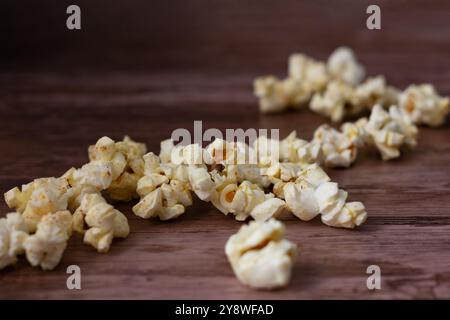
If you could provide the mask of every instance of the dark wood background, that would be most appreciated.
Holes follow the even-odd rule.
[[[308,111],[270,116],[258,115],[256,99],[252,96],[252,79],[267,72],[284,76],[288,54],[299,51],[324,59],[338,45],[352,46],[371,75],[384,74],[391,84],[404,88],[410,83],[432,82],[442,94],[450,95],[450,3],[446,1],[241,1],[152,1],[138,0],[115,2],[103,0],[42,1],[2,1],[0,13],[0,192],[39,177],[59,175],[72,166],[80,166],[87,161],[87,146],[104,134],[119,139],[126,134],[147,143],[149,150],[159,151],[159,141],[168,137],[175,128],[193,129],[193,120],[202,120],[205,128],[280,128],[283,136],[295,128],[303,138],[310,138],[314,129],[328,120]],[[420,128],[419,147],[396,161],[382,162],[375,152],[365,152],[350,170],[327,170],[331,177],[350,193],[350,200],[364,201],[370,217],[363,227],[354,231],[330,228],[317,221],[305,223],[287,214],[282,217],[288,228],[287,237],[300,246],[291,285],[283,290],[272,292],[253,291],[241,286],[234,276],[223,252],[226,239],[242,225],[198,200],[179,220],[164,223],[156,220],[141,220],[132,214],[130,205],[118,206],[129,218],[132,232],[127,240],[115,241],[109,254],[98,254],[77,236],[72,238],[60,265],[52,273],[31,268],[23,258],[17,266],[0,272],[0,298],[62,299],[85,298],[217,298],[221,299],[378,298],[450,298],[450,125],[437,129]],[[365,28],[366,6],[375,2],[382,7],[382,31],[370,31]],[[65,8],[74,2],[82,8],[82,31],[67,31]],[[372,264],[380,265],[382,273],[382,290],[370,291],[366,288],[366,267]],[[66,267],[72,264],[80,265],[82,272],[82,290],[66,290]],[[2,200],[0,204],[0,215],[7,213],[8,209]]]

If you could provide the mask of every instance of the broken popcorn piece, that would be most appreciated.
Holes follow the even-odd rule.
[[[236,276],[239,280],[243,284],[256,289],[274,289],[286,286],[290,282],[292,268],[296,254],[296,245],[289,241],[282,239],[285,229],[282,223],[274,219],[263,222],[252,221],[247,225],[243,225],[238,232],[230,237],[225,246],[225,252]]]

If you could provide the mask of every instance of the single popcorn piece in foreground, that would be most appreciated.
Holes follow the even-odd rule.
[[[365,128],[367,135],[369,144],[373,144],[380,152],[383,160],[389,160],[400,156],[400,149],[404,146],[412,148],[416,147],[418,129],[407,114],[395,106],[391,106],[388,112],[379,105],[376,105],[372,110],[370,117]]]
[[[443,124],[449,112],[449,98],[439,96],[434,87],[430,84],[424,84],[420,85],[410,85],[405,91],[400,94],[399,101],[399,107],[412,118],[413,122],[417,124],[423,124],[435,127],[439,126]]]
[[[84,195],[84,196],[79,207],[75,212],[73,218],[73,229],[80,233],[84,233],[84,242],[96,248],[98,252],[103,253],[108,251],[111,245],[113,238],[126,238],[129,233],[129,226],[128,221],[125,215],[106,202],[104,198],[99,194],[93,193]],[[85,229],[87,225],[87,230]]]
[[[44,216],[38,225],[36,233],[26,238],[24,244],[27,260],[34,266],[39,266],[44,270],[52,270],[58,265],[66,248],[68,239],[69,239],[72,233],[72,214],[68,211],[58,211]]]
[[[35,231],[38,223],[45,215],[59,211],[66,210],[68,207],[68,202],[73,192],[65,178],[57,178],[51,177],[37,179],[32,182],[22,186],[21,190],[16,187],[5,193],[4,197],[8,207],[16,210],[17,212],[22,214],[24,220],[31,232]]]
[[[235,274],[241,283],[250,287],[257,289],[274,289],[286,286],[289,282],[291,278],[291,272],[297,250],[296,245],[289,241],[282,239],[285,229],[282,223],[274,219],[271,219],[265,222],[252,221],[247,225],[242,226],[238,232],[230,237],[225,246],[225,252]]]
[[[16,212],[14,213],[8,213],[5,218],[0,218],[0,270],[4,268],[17,262],[17,256],[24,253],[24,249],[23,244],[28,235],[29,230],[21,214]]]
[[[328,59],[327,64],[328,71],[331,75],[337,79],[340,79],[353,86],[359,84],[363,79],[365,75],[365,71],[363,66],[359,64],[353,52],[350,48],[346,47],[339,47],[332,53]]]

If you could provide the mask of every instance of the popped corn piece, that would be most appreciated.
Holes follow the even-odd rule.
[[[357,114],[363,109],[357,106],[350,105],[350,100],[353,94],[353,88],[348,84],[339,80],[335,80],[330,82],[323,93],[316,92],[311,100],[310,105],[311,110],[328,117],[330,117],[333,122],[339,122],[343,120],[345,116]]]
[[[391,106],[388,113],[380,105],[376,105],[372,110],[369,120],[365,128],[369,138],[369,143],[374,144],[380,152],[383,160],[389,160],[400,156],[400,148],[405,145],[409,147],[415,147],[418,130],[416,126],[412,122],[408,115],[395,106]]]
[[[96,248],[98,252],[103,253],[108,251],[111,245],[113,238],[117,237],[122,238],[126,238],[129,233],[129,228],[128,221],[125,215],[107,203],[103,197],[99,193],[85,194],[82,199],[79,207],[75,212],[73,218],[73,229],[80,233],[84,233],[84,242]],[[87,230],[84,228],[87,226]]]
[[[26,256],[31,265],[35,266],[39,266],[44,270],[51,270],[59,264],[68,241],[72,233],[72,216],[70,212],[66,210],[67,211],[60,211],[46,215],[42,219],[38,224],[36,233],[27,237],[24,241],[23,245],[25,249]]]
[[[28,236],[29,231],[27,226],[20,213],[13,212],[15,213],[8,213],[5,218],[0,218],[0,270],[4,268],[17,262],[17,256],[24,253],[24,249],[23,244],[25,240]]]
[[[282,111],[288,108],[290,102],[290,98],[283,85],[283,82],[277,78],[273,76],[266,76],[258,78],[254,81],[254,93],[259,99],[259,108],[262,113],[273,113]]]
[[[314,141],[310,142],[297,138],[296,131],[292,131],[285,139],[281,140],[279,146],[280,160],[286,162],[291,162],[305,164],[317,163],[321,163],[323,159],[322,149],[320,144]]]
[[[396,88],[386,85],[386,79],[382,76],[376,76],[378,77],[369,78],[359,85],[355,87],[353,92],[350,98],[350,103],[354,106],[359,110],[367,109],[371,109],[374,105],[379,104],[385,106],[389,106],[397,103],[398,97],[398,91]]]
[[[166,163],[171,162],[172,151],[174,148],[175,147],[172,139],[167,139],[160,142],[160,152],[159,157],[162,163]]]
[[[294,182],[284,182],[281,186],[287,209],[300,219],[305,221],[309,221],[320,214],[323,223],[335,227],[353,228],[360,225],[366,220],[367,214],[361,202],[346,203],[347,196],[347,192],[338,188],[337,183],[331,182],[329,177],[316,163],[305,168]]]
[[[420,85],[412,85],[400,94],[399,101],[399,106],[404,112],[410,116],[415,124],[423,124],[435,127],[442,125],[445,121],[446,117],[449,112],[449,98],[439,96],[434,87],[430,84],[424,84]]]
[[[353,228],[360,225],[366,221],[367,217],[367,213],[364,206],[361,202],[354,202],[346,203],[347,193],[341,189],[339,189],[337,183],[327,182],[320,185],[315,192],[321,214],[321,219],[323,223],[333,227]]]
[[[326,67],[326,65],[322,62],[317,61],[305,55],[296,53],[298,54],[293,54],[289,57],[288,70],[288,74],[290,78],[300,81],[304,87],[306,91],[311,92],[320,91],[324,89],[329,81],[329,76]]]
[[[348,167],[356,160],[357,152],[357,146],[351,138],[326,124],[324,124],[315,130],[313,141],[321,145],[322,152],[325,166],[330,167]]]
[[[17,187],[5,193],[5,200],[8,206],[16,210],[23,215],[23,219],[27,224],[31,232],[35,231],[38,223],[46,214],[67,209],[69,199],[73,192],[65,178],[57,178],[51,177],[37,179],[32,182],[22,186],[21,190]]]
[[[238,185],[233,183],[228,184],[219,192],[218,199],[218,207],[224,214],[233,213],[237,221],[245,221],[250,215],[256,220],[266,220],[272,217],[277,216],[281,213],[284,206],[284,201],[279,199],[275,200],[273,198],[273,194],[265,194],[263,190],[259,186],[248,181],[244,181]],[[216,205],[216,201],[212,201],[213,205]]]
[[[359,64],[353,52],[350,48],[346,47],[339,47],[332,53],[328,59],[327,64],[328,71],[334,78],[342,80],[351,85],[356,85],[360,83],[363,79],[365,75],[365,71],[363,66]]]
[[[185,164],[175,165],[171,163],[161,163],[160,158],[151,152],[144,156],[145,166],[145,175],[138,181],[137,188],[137,193],[141,196],[141,200],[133,207],[133,211],[136,215],[145,219],[153,217],[158,217],[162,220],[167,220],[176,218],[185,212],[185,207],[192,205],[191,187],[189,183],[188,168]]]
[[[189,181],[193,191],[201,200],[206,201],[210,201],[214,197],[216,193],[215,188],[216,186],[210,175],[205,167],[189,167],[188,171],[189,173]]]
[[[225,252],[236,276],[239,280],[243,284],[256,289],[273,289],[286,286],[290,282],[292,268],[296,254],[296,245],[289,241],[282,239],[285,229],[282,223],[274,219],[263,222],[253,221],[247,225],[243,225],[238,232],[230,237],[225,246]]]

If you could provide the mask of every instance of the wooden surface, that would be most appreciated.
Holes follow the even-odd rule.
[[[202,120],[205,128],[280,128],[282,136],[295,129],[304,138],[310,138],[315,128],[328,120],[307,110],[271,116],[259,115],[251,86],[253,78],[266,72],[283,75],[288,53],[302,51],[324,58],[339,44],[353,45],[370,74],[385,74],[389,82],[402,88],[412,82],[433,82],[442,94],[450,95],[449,4],[443,1],[381,3],[383,12],[383,30],[374,32],[366,31],[364,3],[360,1],[344,1],[339,7],[327,5],[325,1],[303,2],[289,1],[276,5],[269,1],[246,1],[240,6],[221,0],[210,10],[202,10],[203,1],[174,2],[172,8],[157,1],[146,11],[144,1],[131,1],[127,10],[111,6],[100,9],[80,0],[87,25],[80,34],[68,34],[60,24],[55,6],[41,12],[45,27],[32,21],[32,13],[23,13],[19,4],[4,4],[17,15],[26,14],[29,19],[8,19],[2,31],[14,30],[4,38],[13,42],[2,52],[0,82],[0,193],[38,177],[59,175],[72,166],[80,166],[87,161],[87,146],[104,134],[119,140],[125,133],[147,144],[150,151],[159,151],[159,141],[168,137],[175,128],[193,129],[193,120]],[[299,245],[299,253],[290,287],[274,292],[253,291],[241,286],[234,276],[223,252],[226,240],[242,225],[199,200],[179,219],[169,222],[142,220],[131,213],[131,204],[117,206],[130,218],[131,234],[127,239],[114,241],[109,254],[98,254],[77,235],[72,238],[59,266],[51,273],[30,267],[23,257],[15,267],[0,271],[0,298],[63,299],[95,298],[180,299],[219,299],[382,298],[450,298],[450,123],[439,129],[420,128],[418,148],[395,161],[382,162],[374,151],[363,153],[356,164],[349,170],[326,170],[349,194],[350,200],[364,201],[369,214],[367,224],[354,231],[330,228],[317,221],[305,223],[286,213],[282,218],[287,227],[287,238]],[[380,265],[382,274],[382,290],[370,291],[366,288],[366,267],[373,264]],[[66,290],[66,267],[73,264],[80,265],[82,273],[82,290]],[[104,19],[122,16],[108,31]],[[0,204],[0,216],[9,211],[2,200]]]

